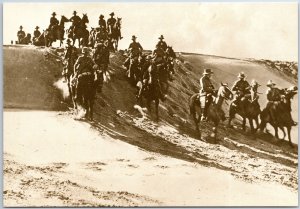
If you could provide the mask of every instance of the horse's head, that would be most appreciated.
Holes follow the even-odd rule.
[[[219,88],[217,93],[217,97],[222,97],[227,100],[231,100],[233,98],[233,94],[231,90],[229,88],[227,83],[222,83],[221,81],[221,85],[220,88]]]
[[[67,18],[63,15],[61,17],[60,24],[64,24],[65,22],[69,22],[69,19]]]
[[[83,24],[88,23],[89,23],[89,20],[87,14],[83,14],[82,20],[81,20]]]
[[[298,92],[298,88],[297,86],[293,86],[287,89],[284,89],[284,96],[285,100],[289,100],[293,99],[293,98]]]

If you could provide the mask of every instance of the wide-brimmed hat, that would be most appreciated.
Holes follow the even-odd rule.
[[[24,27],[21,25],[20,28],[21,29]]]
[[[83,47],[82,49],[82,53],[88,53],[89,51],[88,47]]]
[[[275,86],[276,84],[271,80],[268,81],[266,86],[271,87],[271,86]]]
[[[103,18],[105,16],[101,14],[99,17],[99,18]]]
[[[54,12],[53,11],[52,16],[55,16],[57,14]]]
[[[39,29],[39,26],[36,26],[35,29]]]
[[[135,40],[137,38],[134,34],[132,37],[132,40]]]
[[[108,14],[111,16],[114,16],[115,15],[113,11],[112,13]]]
[[[245,78],[246,77],[244,73],[245,72],[240,72],[242,73],[239,73],[237,77],[240,78]]]
[[[77,12],[75,11],[73,11],[73,14],[77,14]]]
[[[257,81],[253,79],[251,82],[250,86],[261,86]]]
[[[203,75],[213,74],[213,71],[210,69],[204,69]]]
[[[164,36],[162,35],[158,38],[160,39],[164,39]]]

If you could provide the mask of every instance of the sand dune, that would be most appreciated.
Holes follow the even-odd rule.
[[[203,140],[198,138],[189,115],[187,100],[190,95],[198,90],[198,81],[205,67],[211,67],[215,72],[214,78],[216,87],[222,80],[232,84],[239,71],[244,71],[249,79],[256,78],[262,85],[261,92],[265,91],[264,83],[270,78],[284,88],[293,84],[264,66],[248,60],[238,60],[205,55],[181,54],[175,68],[174,80],[171,84],[168,100],[160,104],[161,121],[157,122],[152,121],[152,115],[135,106],[135,89],[128,84],[122,66],[125,57],[120,53],[112,54],[109,68],[112,80],[104,85],[103,94],[98,94],[95,105],[95,120],[91,122],[74,120],[74,113],[68,110],[70,106],[69,101],[62,95],[67,86],[61,79],[61,66],[60,57],[63,50],[28,47],[13,47],[5,46],[4,54],[4,206],[11,206],[230,206],[296,206],[298,199],[298,156],[297,145],[291,149],[287,142],[278,142],[270,134],[262,133],[256,135],[255,139],[248,133],[221,125],[217,143],[210,142],[211,124],[201,124],[204,134]],[[294,99],[292,109],[297,110],[298,99]],[[265,96],[261,94],[260,101],[264,107]],[[293,140],[297,143],[297,130],[293,134]],[[239,128],[239,120],[234,123]],[[225,103],[224,110],[228,109]]]

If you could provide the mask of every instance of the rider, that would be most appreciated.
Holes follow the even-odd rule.
[[[249,95],[249,98],[250,102],[257,102],[258,105],[258,100],[259,98],[258,93],[257,91],[259,86],[261,86],[257,81],[253,79],[251,82],[250,87],[252,90]]]
[[[102,43],[98,43],[97,45],[96,43],[96,48],[93,57],[94,62],[98,65],[98,69],[97,69],[99,85],[98,86],[98,91],[101,92],[103,84],[103,74],[105,75],[107,71],[109,62],[109,57],[110,53],[107,47]]]
[[[130,49],[130,54],[132,58],[138,57],[141,53],[143,49],[139,42],[136,42],[136,38],[137,38],[134,34],[132,37],[132,44],[131,42],[128,48],[129,51]]]
[[[167,45],[165,41],[163,41],[164,37],[162,34],[159,38],[159,42],[156,44],[164,50],[162,51],[166,51],[167,49]]]
[[[215,89],[210,79],[213,73],[211,69],[205,69],[203,73],[203,75],[200,79],[200,104],[203,109],[201,117],[201,121],[207,121],[207,113],[209,106],[211,103],[213,98],[212,95],[214,94],[215,90]],[[203,106],[204,103],[204,108]]]
[[[35,29],[35,30],[33,34],[34,34],[33,38],[33,42],[38,40],[39,36],[40,38],[41,32],[40,33],[39,28],[37,25]]]
[[[166,63],[165,58],[165,52],[159,44],[157,44],[156,47],[155,51],[154,49],[152,56],[153,54],[153,57],[154,63],[158,65],[159,64],[164,64]]]
[[[52,16],[50,19],[50,24],[48,28],[50,31],[52,27],[54,29],[58,26],[59,22],[58,19],[55,17],[56,15],[55,11],[54,13],[53,11]]]
[[[99,19],[98,23],[100,28],[104,28],[106,31],[106,22],[104,18],[104,15],[101,14],[99,18]]]
[[[75,61],[77,60],[78,56],[77,50],[76,47],[71,45],[71,40],[69,39],[67,39],[67,45],[65,54],[64,58],[67,62],[67,64],[64,69],[63,73],[63,77],[64,75],[66,82],[67,80],[67,74],[71,72],[72,74],[74,71],[74,69],[73,69]]]
[[[266,108],[267,109],[269,109],[271,104],[271,102],[277,102],[281,101],[283,95],[281,90],[279,88],[275,87],[277,85],[271,80],[269,80],[267,84],[268,89],[267,90],[266,95],[267,93],[267,98],[268,102]],[[275,116],[273,112],[274,111],[270,111],[270,116],[271,114],[272,121],[276,123]],[[295,122],[290,116],[291,120],[291,124],[295,126],[296,124],[297,126],[297,122]]]
[[[94,75],[96,79],[97,76],[94,68],[95,64],[93,60],[89,55],[89,50],[87,47],[83,47],[82,50],[83,55],[78,57],[78,58],[74,66],[74,78],[77,78],[78,80],[79,81],[82,75],[86,74],[87,75]],[[79,82],[77,82],[76,84],[75,93],[75,98],[77,98],[77,91]]]
[[[73,31],[75,34],[75,31],[78,29],[80,21],[81,21],[81,19],[78,15],[77,17],[77,12],[75,11],[74,10],[73,15],[70,19],[70,20],[72,23],[71,27],[69,28],[74,30]]]
[[[23,28],[24,27],[20,26],[20,29],[17,33],[18,41],[19,45],[25,37],[26,35],[24,31],[22,30]]]
[[[244,72],[240,72],[238,76],[239,80],[236,81],[233,86],[232,89],[236,94],[234,99],[232,103],[233,106],[236,107],[241,103],[239,102],[244,100],[243,97],[248,94],[250,94],[249,88],[250,86],[248,82],[248,81],[245,80],[246,76],[245,76]],[[242,108],[243,108],[243,106],[239,106]]]
[[[116,22],[116,19],[112,16],[114,16],[114,12],[110,13],[110,15],[111,16],[107,21],[107,28],[109,35],[112,31],[112,29]]]

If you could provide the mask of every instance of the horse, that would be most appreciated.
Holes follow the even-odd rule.
[[[249,86],[250,94],[243,97],[236,108],[233,103],[230,104],[229,111],[229,115],[228,126],[231,127],[231,122],[235,115],[236,114],[240,115],[243,119],[243,122],[242,127],[245,132],[246,128],[246,119],[248,119],[250,125],[251,131],[251,133],[254,133],[259,128],[259,124],[258,117],[261,112],[260,106],[258,102],[257,90],[259,85],[260,84],[256,84],[253,86]],[[256,124],[256,128],[254,128],[253,120]]]
[[[116,52],[118,49],[118,43],[121,38],[121,19],[123,18],[117,18],[117,20],[115,24],[110,28],[109,33],[110,34],[108,34],[111,41],[113,45],[113,48]]]
[[[158,70],[154,66],[154,64],[151,64],[148,69],[148,83],[147,88],[144,88],[142,83],[140,80],[137,84],[137,88],[138,87],[140,91],[142,91],[141,97],[138,98],[138,103],[142,106],[143,101],[143,97],[146,101],[146,105],[150,113],[152,111],[151,106],[151,102],[154,101],[155,103],[155,114],[157,122],[159,120],[158,109],[159,105],[159,101],[162,97],[162,94],[160,86]]]
[[[78,106],[82,107],[86,110],[85,117],[88,119],[93,120],[93,107],[95,99],[96,93],[96,80],[94,75],[90,72],[86,72],[79,75],[78,78],[71,76],[71,88],[74,105],[74,109],[78,109]],[[77,95],[75,95],[76,90],[77,91]]]
[[[267,123],[270,123],[274,128],[275,132],[275,136],[278,140],[279,139],[278,134],[278,128],[280,128],[283,132],[284,135],[282,139],[283,141],[286,135],[284,129],[285,128],[287,129],[288,137],[290,145],[292,146],[291,137],[291,128],[293,124],[292,125],[291,108],[291,99],[297,94],[298,90],[299,89],[295,86],[288,89],[284,89],[281,101],[272,101],[268,102],[266,106],[262,111],[260,118],[261,120],[260,129],[262,132],[265,128]]]
[[[41,33],[42,34],[38,37],[33,38],[32,43],[34,44],[32,45],[39,46],[45,46],[45,42],[44,33],[45,32]]]
[[[174,60],[176,57],[176,55],[172,47],[171,46],[167,46],[166,53],[167,68],[169,79],[170,80],[172,80],[171,75],[171,74],[175,74],[174,67]]]
[[[89,23],[89,18],[88,20],[87,14],[83,14],[83,16],[81,20],[76,28],[76,31],[74,28],[70,30],[66,31],[68,32],[68,37],[72,39],[73,41],[73,47],[75,44],[76,39],[78,40],[79,44],[79,48],[82,46],[88,46],[89,42],[89,32],[86,28],[86,23]]]
[[[217,93],[216,97],[213,97],[213,101],[212,102],[208,108],[207,114],[208,120],[213,122],[214,126],[213,128],[214,132],[214,138],[216,139],[217,132],[217,128],[220,121],[220,120],[225,121],[226,119],[224,111],[222,109],[222,105],[225,100],[231,100],[233,96],[233,94],[226,84],[221,83],[221,85],[218,90]],[[190,114],[192,117],[194,121],[196,127],[196,131],[198,132],[200,139],[201,137],[201,132],[199,128],[199,124],[201,116],[203,110],[201,107],[200,101],[200,97],[201,97],[199,93],[195,93],[189,98],[189,102]]]
[[[64,38],[65,28],[65,22],[69,22],[69,19],[62,15],[60,20],[59,25],[52,26],[51,29],[46,29],[43,34],[44,34],[44,38],[45,46],[47,47],[51,46],[53,45],[51,44],[57,40],[61,41],[60,42],[60,47],[62,46]]]
[[[17,44],[22,44],[27,45],[31,43],[32,43],[31,40],[31,34],[30,33],[26,33],[28,34],[22,39],[19,40],[21,41]]]

